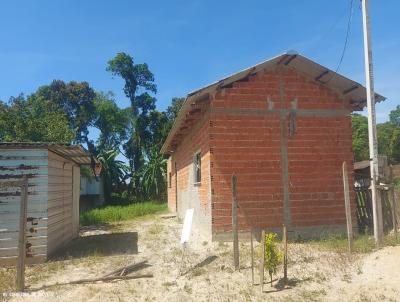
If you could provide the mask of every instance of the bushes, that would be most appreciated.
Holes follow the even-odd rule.
[[[283,255],[282,254],[279,250],[277,246],[277,234],[275,233],[269,233],[265,235],[265,268],[268,272],[270,277],[271,283],[272,285],[272,278],[273,274],[275,274],[278,267],[281,263],[283,259]]]
[[[153,201],[149,201],[147,202],[135,203],[127,205],[123,205],[107,206],[103,208],[94,209],[81,213],[80,218],[80,222],[82,226],[89,225],[111,223],[126,220],[133,219],[142,216],[156,213],[164,211],[167,209],[167,204]]]

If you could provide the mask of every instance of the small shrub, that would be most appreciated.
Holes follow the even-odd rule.
[[[268,272],[270,277],[271,283],[272,285],[272,278],[273,274],[275,274],[278,267],[281,263],[283,259],[283,255],[282,254],[279,250],[276,243],[277,234],[275,233],[269,233],[265,235],[265,267]]]

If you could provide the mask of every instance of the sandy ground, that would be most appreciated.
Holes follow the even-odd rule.
[[[45,264],[35,266],[27,269],[27,280],[30,290],[26,297],[0,297],[12,301],[266,301],[400,301],[400,246],[385,248],[370,254],[349,255],[321,250],[308,244],[289,244],[289,286],[282,286],[282,272],[279,271],[273,285],[265,284],[263,294],[258,285],[252,285],[250,262],[250,248],[248,243],[240,243],[240,271],[234,271],[232,263],[232,244],[225,243],[198,241],[191,243],[183,261],[179,241],[182,224],[177,218],[164,219],[157,217],[128,222],[115,226],[82,231],[83,236],[58,259],[54,259]],[[154,278],[76,285],[54,285],[82,278],[99,277],[122,266],[138,262],[144,259],[148,260],[149,266],[133,274],[153,273]],[[5,276],[9,271],[0,268],[0,272]],[[259,282],[257,269],[255,282]],[[44,289],[41,287],[54,284]]]

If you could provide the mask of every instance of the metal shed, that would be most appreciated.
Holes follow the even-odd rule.
[[[0,182],[20,180],[25,174],[28,179],[27,218],[26,234],[27,240],[27,263],[37,263],[44,262],[48,256],[63,246],[79,234],[80,164],[89,164],[94,160],[82,146],[78,145],[47,143],[0,143]],[[18,252],[18,241],[21,193],[18,187],[9,186],[0,189],[0,265],[10,265],[16,263]]]

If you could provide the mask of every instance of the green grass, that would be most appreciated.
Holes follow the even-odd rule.
[[[309,242],[309,243],[322,249],[337,252],[344,252],[348,251],[348,244],[346,236],[331,235],[324,238],[317,240],[313,240]],[[372,252],[375,248],[375,242],[373,236],[365,235],[360,235],[353,241],[354,247],[354,252],[359,253],[367,253]],[[391,246],[400,245],[400,235],[397,240],[393,235],[388,235],[384,237],[383,246]]]
[[[394,181],[394,185],[397,191],[400,191],[400,177],[396,177],[395,179],[394,177],[393,183]]]
[[[143,202],[120,206],[121,205],[107,206],[102,208],[94,209],[81,213],[80,218],[80,223],[82,226],[100,224],[114,223],[120,221],[133,219],[138,217],[161,212],[165,211],[167,208],[167,204],[153,201]]]

